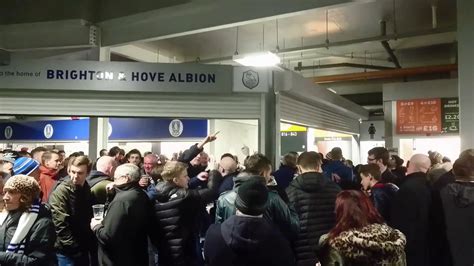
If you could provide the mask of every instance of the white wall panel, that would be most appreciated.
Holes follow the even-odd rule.
[[[359,121],[337,113],[324,106],[320,106],[314,103],[307,103],[301,100],[298,100],[286,95],[280,94],[279,101],[281,113],[281,119],[287,121],[306,125],[308,126],[331,131],[337,131],[356,134],[359,134]]]
[[[236,93],[228,95],[204,94],[149,93],[108,92],[62,91],[37,91],[27,90],[5,91],[0,90],[0,114],[20,115],[92,116],[153,117],[210,118],[260,118],[261,108],[261,98],[255,94],[240,94]]]

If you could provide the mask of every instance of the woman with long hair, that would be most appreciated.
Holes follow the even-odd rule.
[[[322,236],[320,240],[321,250],[320,258],[322,265],[406,265],[404,249],[406,242],[405,236],[399,231],[390,227],[383,223],[383,219],[366,195],[359,191],[353,190],[346,190],[339,193],[337,197],[335,206],[336,224],[332,230],[327,234]]]

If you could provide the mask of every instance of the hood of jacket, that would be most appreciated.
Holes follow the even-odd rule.
[[[182,198],[186,195],[186,189],[178,187],[174,184],[170,182],[164,181],[165,182],[161,182],[156,185],[157,194],[157,198],[156,198],[158,202],[164,203],[175,199]]]
[[[321,189],[329,183],[332,182],[321,173],[317,172],[308,172],[303,174],[296,177],[290,185],[295,187],[298,189],[308,192],[313,192],[317,191]]]
[[[378,182],[371,188],[374,189],[380,189],[387,193],[392,194],[396,193],[399,189],[400,188],[396,185],[392,183],[384,183]]]
[[[58,170],[48,168],[42,165],[41,165],[39,169],[40,169],[40,173],[41,175],[45,175],[49,176],[53,178],[57,176]]]
[[[384,224],[372,224],[359,229],[353,229],[343,232],[338,236],[329,241],[330,245],[334,248],[344,257],[357,261],[364,261],[369,263],[372,265],[378,264],[381,262],[397,262],[403,253],[406,243],[406,239],[403,233]]]
[[[278,175],[287,176],[294,176],[297,170],[297,168],[295,168],[285,165],[281,165],[278,170],[273,173],[274,176],[280,176]]]
[[[470,205],[474,204],[474,183],[464,182],[457,182],[450,184],[447,186],[448,194],[454,198],[454,201],[457,206],[462,207],[466,207]]]
[[[227,245],[238,254],[246,254],[253,253],[258,250],[268,235],[269,231],[268,226],[263,218],[241,216],[233,215],[223,223],[222,222],[221,229],[222,237]]]
[[[112,178],[108,176],[104,173],[100,171],[94,170],[92,170],[90,174],[86,179],[86,180],[90,187],[92,187],[96,184],[104,180],[108,180],[112,181]]]

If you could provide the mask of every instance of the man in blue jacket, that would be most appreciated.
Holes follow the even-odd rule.
[[[337,183],[343,188],[349,188],[353,180],[353,174],[352,169],[344,164],[342,150],[338,147],[334,147],[330,152],[332,159],[325,165],[323,165],[323,171],[325,176],[331,179]]]

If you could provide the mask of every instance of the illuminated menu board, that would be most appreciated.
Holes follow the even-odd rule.
[[[428,99],[406,100],[397,101],[397,109],[396,130],[397,134],[436,134],[442,132],[441,107],[441,99]]]

